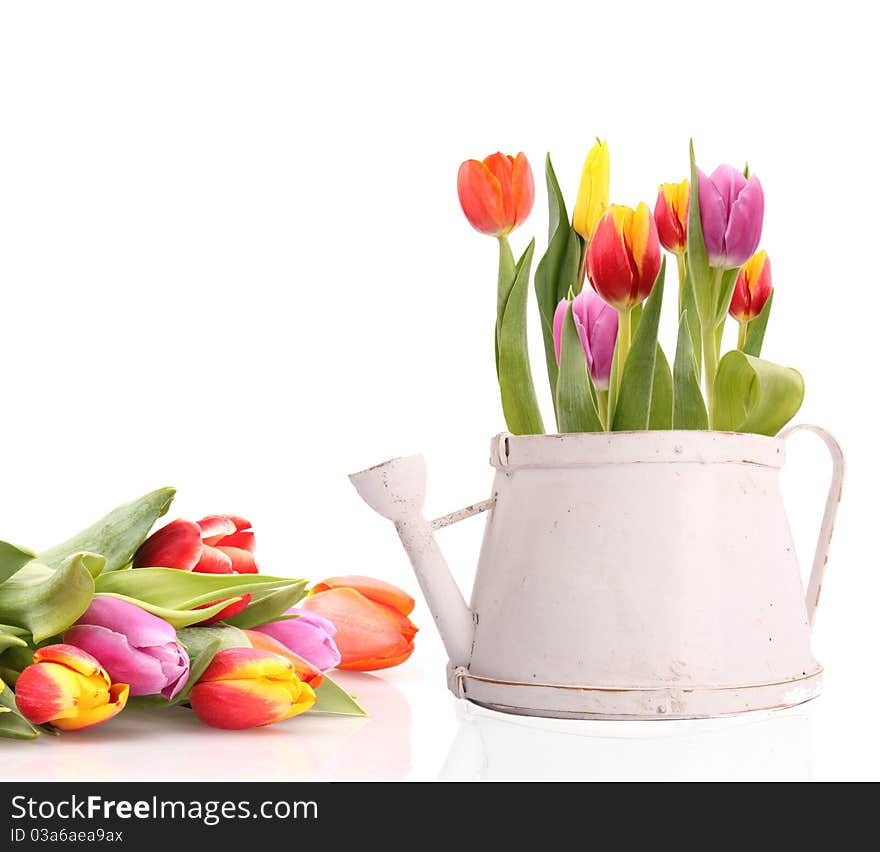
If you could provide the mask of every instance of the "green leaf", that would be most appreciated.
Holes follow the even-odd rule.
[[[633,431],[649,429],[655,367],[657,356],[657,339],[663,295],[666,262],[665,257],[650,294],[645,303],[641,318],[632,339],[632,344],[624,365],[623,374],[613,422],[613,431]]]
[[[725,270],[723,274],[720,292],[718,302],[715,309],[715,320],[716,328],[723,325],[728,313],[739,270],[739,268]]]
[[[742,351],[746,354],[756,357],[760,357],[767,324],[769,319],[773,299],[774,291],[771,289],[768,299],[759,315],[749,322],[747,329],[745,342]]]
[[[29,562],[36,558],[36,554],[28,550],[4,541],[0,541],[0,585],[16,573]]]
[[[179,609],[163,607],[132,597],[115,593],[101,593],[102,595],[115,598],[135,605],[166,621],[176,629],[187,627],[201,622],[215,615],[232,603],[241,600],[241,596],[234,596],[223,600],[211,606],[198,609]]]
[[[315,692],[317,701],[307,713],[367,717],[367,713],[348,692],[332,680],[325,674],[322,682]]]
[[[688,327],[691,337],[691,346],[694,358],[697,382],[701,381],[702,367],[702,335],[701,324],[693,284],[688,266],[686,274],[683,312],[687,312],[688,320]]]
[[[502,320],[516,276],[516,263],[509,242],[506,237],[500,237],[499,242],[499,264],[497,290],[497,299],[495,333],[495,346],[496,374],[499,374],[500,341]]]
[[[281,619],[286,611],[296,605],[306,594],[307,580],[301,580],[287,588],[265,592],[254,593],[252,601],[244,611],[233,617],[225,620],[225,623],[244,629],[249,629],[273,621]]]
[[[673,375],[674,385],[673,429],[688,430],[708,430],[708,417],[700,386],[696,357],[692,343],[692,334],[689,318],[689,311],[685,309],[680,319]]]
[[[536,397],[529,363],[526,326],[528,285],[535,243],[533,238],[517,264],[515,279],[505,306],[499,337],[499,381],[504,415],[509,431],[514,434],[544,434],[544,428]]]
[[[30,634],[26,629],[10,625],[0,624],[0,654],[12,647],[27,647],[28,643],[25,638]]]
[[[604,430],[595,402],[595,390],[591,390],[592,382],[587,366],[586,357],[575,324],[572,307],[569,305],[563,324],[559,375],[556,391],[556,405],[559,429],[560,433],[587,432],[596,432]]]
[[[548,248],[538,264],[535,274],[534,284],[539,310],[548,376],[554,409],[556,405],[556,386],[558,375],[553,336],[553,319],[558,303],[577,287],[577,278],[582,248],[580,238],[570,225],[564,199],[548,153],[545,166],[548,195],[549,219]]]
[[[0,618],[15,626],[25,628],[32,634],[34,643],[38,643],[47,638],[62,633],[77,620],[87,608],[94,594],[95,584],[87,565],[94,565],[93,560],[101,557],[84,554],[74,554],[66,559],[56,570],[35,561],[30,562],[0,587]]]
[[[140,568],[109,573],[105,572],[95,580],[96,592],[123,595],[161,607],[178,610],[189,609],[224,598],[239,596],[252,592],[284,588],[302,582],[297,579],[275,577],[257,574],[217,574],[197,573],[165,568]]]
[[[712,279],[701,225],[699,201],[699,174],[695,159],[693,141],[690,141],[690,192],[687,233],[688,269],[691,279],[699,318],[711,318],[715,306],[711,304],[712,292]]]
[[[672,373],[667,358],[658,342],[653,381],[649,422],[649,428],[653,430],[668,430],[672,428],[673,405],[673,384]]]
[[[773,436],[796,414],[804,398],[804,380],[797,371],[734,350],[725,354],[720,363],[715,383],[715,428],[721,431],[747,432]]]
[[[62,543],[41,553],[39,557],[41,562],[56,569],[66,558],[75,553],[87,552],[99,554],[106,559],[105,572],[115,571],[126,566],[139,546],[143,543],[157,519],[166,513],[175,494],[175,488],[165,487],[152,492],[132,502],[120,506],[88,528]]]
[[[36,739],[40,733],[39,729],[32,725],[21,715],[16,706],[13,692],[6,685],[0,692],[0,738],[28,740]]]

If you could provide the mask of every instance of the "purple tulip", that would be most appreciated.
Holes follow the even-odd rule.
[[[608,390],[613,356],[618,330],[618,314],[616,310],[604,302],[601,297],[592,290],[586,288],[573,300],[572,309],[574,320],[586,358],[587,364],[596,389],[600,391]],[[557,307],[553,322],[553,332],[556,358],[558,365],[561,355],[561,342],[563,323],[569,303],[567,299],[563,299]]]
[[[323,672],[334,668],[340,663],[341,655],[332,637],[337,633],[336,627],[327,619],[309,610],[295,608],[286,611],[285,615],[298,615],[299,617],[269,623],[253,628],[276,640]]]
[[[129,684],[131,696],[160,694],[169,701],[183,688],[189,675],[190,662],[187,652],[177,640],[175,630],[170,624],[135,605],[113,597],[101,595],[95,597],[89,607],[74,626],[63,635],[65,643],[76,646],[96,658],[106,670],[113,682]]]
[[[727,165],[721,165],[708,177],[699,171],[699,203],[702,229],[710,267],[729,269],[741,266],[755,253],[761,237],[764,209],[763,191],[760,183],[756,177],[746,178],[739,170]]]

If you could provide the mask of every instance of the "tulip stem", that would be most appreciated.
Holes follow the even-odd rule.
[[[608,403],[607,415],[608,429],[612,427],[616,406],[620,391],[624,367],[631,344],[631,316],[632,308],[618,309],[618,332],[614,360],[615,369],[611,378]]]
[[[610,423],[608,418],[609,400],[609,392],[598,390],[597,392],[598,408],[600,419],[606,431],[610,431]]]
[[[739,327],[737,347],[740,351],[744,350],[748,328],[748,322],[744,320],[739,322]]]
[[[716,307],[718,302],[724,272],[724,268],[713,268],[713,277],[709,294],[709,304],[702,306],[701,314],[702,342],[705,369],[706,399],[708,412],[709,428],[713,428],[714,412],[714,382],[718,367],[720,343],[717,334],[718,329],[715,318]]]
[[[684,310],[686,273],[686,252],[676,252],[676,256],[678,276],[678,316],[680,317]]]

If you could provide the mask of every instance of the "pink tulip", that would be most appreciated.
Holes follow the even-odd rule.
[[[310,663],[322,672],[335,668],[339,665],[341,657],[333,638],[337,630],[332,622],[317,613],[295,608],[287,611],[285,615],[298,615],[298,617],[272,622],[258,626],[254,630],[265,634],[280,642],[284,646]]]
[[[763,191],[760,183],[756,177],[746,178],[743,173],[728,165],[721,165],[709,177],[699,172],[699,203],[702,229],[710,267],[729,269],[739,267],[755,253],[761,237],[764,209]]]
[[[183,688],[189,675],[189,657],[177,640],[175,630],[170,624],[135,605],[113,597],[99,595],[94,598],[86,611],[76,624],[67,631],[64,637],[65,643],[85,651],[97,660],[110,677],[111,681],[129,684],[131,696],[159,694],[170,700]]]
[[[585,355],[588,367],[596,389],[600,391],[608,390],[613,356],[618,330],[618,312],[603,301],[601,297],[592,290],[586,288],[573,300],[572,309],[575,324]],[[569,304],[568,299],[563,299],[559,304],[554,315],[553,330],[556,358],[558,364],[561,356],[561,342],[563,323]]]

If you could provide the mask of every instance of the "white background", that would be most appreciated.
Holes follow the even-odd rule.
[[[874,723],[878,703],[876,507],[877,275],[876,46],[860,3],[739,4],[407,3],[177,2],[1,4],[0,9],[0,352],[3,394],[0,536],[39,548],[65,536],[120,502],[165,483],[179,487],[173,517],[225,511],[247,514],[257,529],[263,571],[310,577],[366,572],[396,582],[417,595],[418,649],[406,667],[353,685],[374,713],[368,724],[306,719],[236,737],[200,728],[189,717],[155,728],[135,712],[92,734],[40,744],[2,743],[4,775],[160,777],[172,774],[161,758],[181,746],[242,752],[221,773],[258,777],[877,777],[880,757]],[[445,693],[442,649],[392,529],[361,504],[345,474],[395,455],[422,451],[430,464],[428,512],[437,515],[488,495],[487,439],[503,428],[492,360],[496,247],[468,227],[458,207],[454,179],[461,159],[523,150],[535,166],[538,195],[533,216],[512,240],[520,251],[534,232],[545,246],[547,213],[540,164],[549,149],[571,205],[584,156],[596,135],[610,141],[613,201],[653,203],[659,182],[685,177],[689,136],[704,168],[747,161],[766,189],[764,245],[772,257],[776,298],[764,354],[804,373],[808,395],[798,420],[826,425],[843,443],[850,468],[814,641],[827,673],[825,696],[793,714],[737,724],[635,728],[473,719]],[[784,481],[802,564],[809,564],[829,467],[822,449],[800,436],[792,446]],[[456,577],[469,586],[482,524],[474,520],[442,534]],[[538,326],[531,333],[536,379],[548,412]],[[670,349],[673,313],[667,304],[663,335]]]

